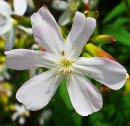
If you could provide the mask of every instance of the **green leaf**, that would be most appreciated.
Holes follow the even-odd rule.
[[[121,18],[117,18],[113,23],[114,26],[119,26],[123,27],[123,24],[124,26],[127,22],[128,24],[130,20],[128,18],[120,17]]]
[[[76,112],[73,108],[72,104],[71,104],[70,100],[66,87],[65,81],[63,81],[57,91],[54,98],[54,102],[55,114],[56,122],[56,126],[80,126],[81,124],[81,116],[76,113]]]
[[[118,42],[122,44],[130,47],[130,33],[124,28],[126,27],[120,26],[112,25],[108,25],[104,27],[103,32],[105,34],[109,34],[113,35]]]
[[[126,7],[124,3],[125,2],[122,2],[119,4],[115,7],[113,7],[115,8],[111,10],[109,14],[107,14],[107,15],[103,21],[103,23],[106,23],[112,20],[116,17],[117,17],[126,11],[127,8]],[[129,4],[130,4],[130,0],[129,0]]]
[[[60,95],[62,99],[65,103],[68,109],[73,110],[74,109],[71,103],[70,98],[66,87],[66,83],[67,82],[63,81],[60,86]]]

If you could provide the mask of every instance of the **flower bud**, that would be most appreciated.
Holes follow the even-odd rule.
[[[0,37],[0,50],[3,50],[4,49],[5,39],[2,37]]]
[[[126,76],[127,80],[125,85],[125,89],[127,93],[130,92],[130,79],[128,74],[126,74]]]
[[[89,17],[91,17],[97,19],[99,14],[98,11],[95,11],[91,13],[90,12]]]
[[[87,11],[84,11],[85,18],[86,16],[87,18],[90,12],[86,10]]]
[[[91,17],[97,19],[98,17],[98,11],[90,12],[86,10],[87,11],[84,11],[85,18],[86,17]]]
[[[18,22],[18,24],[19,24],[25,27],[29,28],[33,27],[31,26],[31,22],[29,18],[27,17],[17,15],[14,14],[10,16]]]
[[[83,52],[82,55],[84,57],[88,57],[86,58],[92,57],[89,53],[85,52]]]
[[[112,43],[116,41],[114,37],[110,35],[97,35],[90,39],[90,42],[96,44],[107,44]]]
[[[84,51],[85,49],[87,53],[88,52],[90,55],[100,57],[108,58],[109,59],[117,62],[113,57],[103,50],[96,46],[91,43],[87,43],[89,44],[86,44]]]

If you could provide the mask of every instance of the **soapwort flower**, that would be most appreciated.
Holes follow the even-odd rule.
[[[25,117],[29,117],[30,116],[30,112],[24,107],[24,105],[15,104],[14,107],[15,112],[13,113],[12,118],[13,121],[17,119],[18,118],[19,118],[18,121],[20,125],[21,125],[25,124],[26,120],[25,121]]]
[[[13,0],[14,7],[14,11],[12,11],[12,9],[10,5],[5,1],[4,0],[0,0],[0,36],[1,36],[5,35],[6,39],[5,46],[5,50],[9,50],[13,48],[13,44],[15,39],[16,33],[17,21],[12,18],[11,15],[14,14],[22,16],[25,12],[27,8],[27,1],[25,0]],[[24,27],[19,25],[18,27],[23,30],[27,32],[27,33],[31,33],[32,31],[31,29],[27,28]]]
[[[94,18],[86,17],[80,12],[76,12],[73,25],[70,32],[67,37],[65,42],[59,30],[59,28],[55,20],[48,10],[44,8],[40,8],[38,12],[33,14],[31,17],[33,34],[38,44],[42,46],[46,51],[40,51],[24,49],[17,49],[5,52],[6,56],[6,63],[9,68],[18,70],[22,70],[35,68],[40,67],[45,67],[49,69],[49,70],[33,77],[22,85],[22,86],[17,92],[16,96],[17,100],[25,105],[27,109],[35,111],[41,109],[49,103],[54,94],[61,83],[63,79],[65,79],[67,88],[70,98],[72,104],[77,113],[83,116],[86,116],[101,109],[102,105],[102,97],[100,93],[97,89],[86,77],[86,76],[90,77],[112,89],[119,89],[125,84],[126,80],[126,72],[125,68],[118,63],[107,58],[93,57],[91,58],[79,57],[87,41],[93,32],[96,26],[96,21]]]

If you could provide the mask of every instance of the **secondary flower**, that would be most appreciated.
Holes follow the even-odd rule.
[[[74,15],[78,8],[79,4],[80,1],[74,0],[67,0],[67,2],[62,0],[54,0],[52,4],[52,7],[56,9],[57,10],[64,11],[62,15],[60,17],[58,21],[59,25],[63,26],[67,24],[71,21],[73,15]],[[88,0],[82,0],[85,4],[88,3]]]
[[[23,106],[25,105],[21,105],[21,106],[17,104],[14,105],[14,110],[17,112],[13,113],[12,118],[12,120],[17,120],[15,119],[19,118],[19,124],[23,125],[24,124],[26,120],[25,121],[25,117],[29,117],[30,116],[30,112]]]
[[[7,68],[5,64],[0,64],[0,82],[4,81],[6,79],[10,79],[10,76],[8,72],[7,73]]]
[[[39,124],[42,126],[44,125],[46,121],[50,121],[49,120],[52,115],[52,111],[48,109],[46,110],[44,110],[40,116],[39,120]]]
[[[49,69],[49,70],[33,77],[24,84],[17,92],[16,96],[17,100],[25,105],[27,109],[35,111],[40,109],[47,105],[53,96],[56,90],[61,83],[63,79],[66,79],[66,83],[68,92],[73,106],[77,113],[83,116],[87,116],[87,115],[97,111],[102,108],[102,97],[100,93],[97,89],[85,76],[90,77],[112,89],[118,89],[122,87],[126,81],[126,72],[125,68],[118,63],[113,61],[106,58],[95,57],[89,58],[79,57],[86,42],[89,38],[93,32],[96,26],[96,20],[92,18],[88,17],[86,18],[81,12],[76,12],[73,25],[71,30],[65,42],[60,32],[57,24],[53,17],[47,9],[41,8],[38,12],[33,14],[31,17],[33,34],[38,44],[42,46],[46,51],[40,51],[24,49],[17,49],[4,52],[7,56],[6,61],[7,66],[12,69],[21,70],[30,69],[40,67],[45,67]]]
[[[17,23],[17,21],[12,18],[11,19],[11,14],[16,14],[22,16],[25,12],[27,8],[27,4],[26,0],[13,0],[14,4],[14,13],[11,8],[11,7],[6,1],[2,0],[0,0],[0,36],[1,36],[5,35],[6,39],[5,46],[5,50],[9,50],[13,48],[13,44],[15,39]],[[22,26],[17,26],[28,33],[31,33],[32,30],[28,28],[26,28]]]

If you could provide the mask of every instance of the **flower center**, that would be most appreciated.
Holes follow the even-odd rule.
[[[69,7],[70,10],[72,11],[76,11],[78,7],[78,3],[76,1],[75,3],[71,3]]]
[[[63,72],[63,76],[66,76],[64,75],[72,73],[73,70],[72,65],[75,61],[74,60],[70,60],[65,57],[63,53],[62,57],[63,56],[59,62],[56,62],[54,63],[58,65],[56,73],[59,74],[61,72]]]
[[[57,73],[58,75],[62,70],[63,72],[64,77],[66,74],[69,74],[73,71],[71,67],[73,62],[75,61],[71,61],[65,58],[63,58],[60,62],[56,63],[58,64],[58,68]]]

